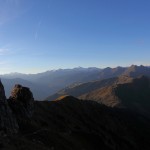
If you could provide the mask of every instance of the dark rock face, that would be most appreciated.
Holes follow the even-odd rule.
[[[8,101],[9,101],[9,103],[12,109],[16,116],[20,118],[20,117],[27,118],[31,118],[32,114],[33,114],[34,104],[34,99],[32,93],[29,88],[21,86],[22,85],[16,84],[11,93],[11,95]]]
[[[0,80],[0,138],[4,136],[5,135],[10,135],[18,132],[18,131],[20,127],[20,122],[25,120],[25,121],[32,116],[33,111],[33,107],[34,99],[32,94],[29,89],[29,88],[21,86],[22,85],[15,85],[15,86],[12,91],[11,96],[8,100],[6,99],[5,92],[3,85]]]
[[[4,87],[1,81],[0,82],[0,102],[5,102],[6,101],[5,90],[4,92]]]
[[[12,111],[9,106],[6,99],[4,88],[0,80],[0,135],[4,135],[6,132],[7,134],[16,133],[18,130],[18,124],[15,117],[12,112]]]

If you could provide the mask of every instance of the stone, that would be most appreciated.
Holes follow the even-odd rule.
[[[34,100],[33,95],[29,88],[27,87],[23,87],[22,85],[18,84],[16,84],[13,89],[11,93],[11,95],[8,101],[9,101],[9,103],[13,111],[17,117],[17,118],[20,117],[27,118],[31,118],[33,113],[34,107]]]

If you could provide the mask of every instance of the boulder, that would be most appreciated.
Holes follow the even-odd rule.
[[[11,95],[8,101],[9,101],[9,103],[13,111],[17,117],[18,119],[18,117],[25,118],[31,118],[33,113],[34,107],[34,100],[33,95],[29,88],[25,87],[21,86],[23,85],[16,84],[12,90]]]

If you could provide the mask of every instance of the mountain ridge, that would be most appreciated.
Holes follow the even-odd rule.
[[[67,95],[71,95],[83,100],[92,100],[110,107],[127,108],[132,110],[133,109],[142,113],[146,115],[150,114],[150,101],[149,103],[150,95],[150,78],[146,76],[140,76],[135,78],[122,75],[122,76],[114,78],[106,79],[98,81],[81,84],[71,88],[67,87],[69,88],[64,89],[53,95],[52,95],[45,100],[49,100],[48,101],[54,100],[61,96]]]
[[[42,100],[49,96],[66,87],[88,82],[93,81],[111,78],[116,77],[118,77],[122,75],[128,75],[126,76],[136,77],[143,74],[147,76],[150,76],[150,68],[148,67],[131,65],[133,66],[127,67],[121,67],[111,68],[109,67],[102,69],[91,67],[93,68],[80,68],[82,67],[71,69],[61,69],[53,71],[48,71],[43,73],[28,75],[20,74],[16,75],[16,73],[13,75],[4,75],[0,75],[0,76],[3,80],[4,77],[8,79],[14,80],[14,82],[22,84],[19,79],[16,82],[16,78],[20,78],[23,80],[28,80],[25,82],[31,82],[34,87],[29,84],[25,83],[25,85],[29,86],[32,90],[34,95],[35,95],[36,99]],[[4,82],[4,84],[6,88],[7,95],[9,95],[11,87],[8,87]],[[38,87],[40,90],[39,91],[35,90]]]

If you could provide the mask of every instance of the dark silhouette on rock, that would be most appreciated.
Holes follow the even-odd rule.
[[[22,117],[25,118],[31,118],[32,114],[33,114],[34,106],[34,100],[33,95],[29,88],[25,87],[21,86],[23,85],[16,84],[11,93],[11,95],[8,101],[9,101],[9,103],[13,111],[17,117],[22,118]]]
[[[1,82],[0,80],[0,134],[8,134],[17,133],[18,129],[18,124],[15,117],[12,112],[12,111],[9,106],[6,99],[4,88],[2,83]]]

